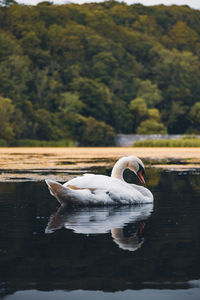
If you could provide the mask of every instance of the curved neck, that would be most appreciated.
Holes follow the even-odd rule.
[[[124,181],[123,177],[123,173],[124,171],[128,166],[128,162],[126,157],[125,157],[121,158],[121,159],[117,161],[112,170],[111,177],[113,177],[121,180]]]

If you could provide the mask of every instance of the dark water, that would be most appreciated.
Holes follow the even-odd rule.
[[[59,210],[57,202],[49,193],[46,186],[43,182],[10,182],[0,183],[0,287],[1,297],[5,299],[74,299],[142,299],[200,299],[200,177],[198,172],[194,170],[189,172],[166,172],[151,168],[147,170],[148,186],[153,192],[155,199],[154,205],[139,206],[116,208],[83,208],[66,211]],[[127,179],[131,181],[130,174],[126,173]]]

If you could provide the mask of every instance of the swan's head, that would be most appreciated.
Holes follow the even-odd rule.
[[[144,166],[142,162],[138,157],[134,156],[126,156],[128,157],[123,157],[117,161],[113,168],[111,175],[111,177],[117,178],[123,180],[123,174],[124,170],[128,168],[129,169],[134,172],[139,179],[144,185],[145,183],[144,177],[145,173],[144,170]]]
[[[127,156],[127,168],[134,172],[139,179],[144,185],[145,183],[144,176],[144,174],[145,176],[144,165],[141,160],[137,157],[133,156],[129,156],[128,158]]]

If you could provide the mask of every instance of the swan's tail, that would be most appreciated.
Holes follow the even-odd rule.
[[[70,188],[66,187],[59,183],[55,181],[49,179],[45,180],[45,181],[52,196],[54,196],[58,201],[61,205],[69,204],[75,202],[73,201],[77,199],[74,199],[73,191]]]

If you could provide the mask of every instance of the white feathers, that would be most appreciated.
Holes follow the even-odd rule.
[[[133,156],[125,157],[119,160],[115,165],[112,173],[112,177],[107,176],[103,175],[87,174],[74,178],[63,185],[54,181],[50,180],[46,180],[49,189],[51,194],[56,197],[58,201],[62,204],[94,205],[129,205],[139,203],[149,203],[153,202],[153,195],[147,188],[133,184],[129,184],[123,180],[123,171],[127,168],[129,168],[136,173],[139,168],[139,164],[143,166],[142,162],[137,158]]]

